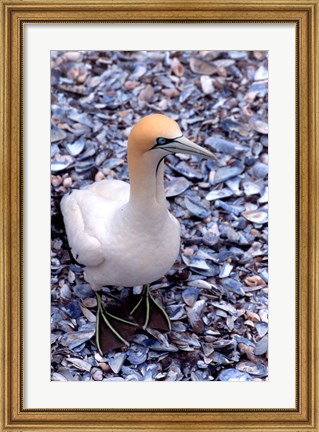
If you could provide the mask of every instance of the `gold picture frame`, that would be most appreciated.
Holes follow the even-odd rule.
[[[319,0],[274,0],[264,1],[246,0],[237,2],[216,0],[199,1],[171,0],[156,1],[122,0],[80,0],[76,2],[60,0],[47,1],[43,0],[1,0],[1,7],[1,95],[1,269],[0,359],[1,399],[1,430],[6,431],[103,431],[176,430],[199,431],[289,431],[319,431],[318,393],[319,363],[318,337],[319,319],[319,248],[318,244],[319,184],[318,168],[319,164],[319,147],[318,143],[319,113],[318,21]],[[23,174],[23,27],[24,23],[91,22],[127,22],[129,16],[129,22],[184,22],[291,23],[296,26],[296,62],[297,80],[296,84],[297,120],[297,199],[296,213],[297,227],[297,331],[297,399],[295,409],[111,409],[24,409],[23,404],[23,204],[22,196]]]

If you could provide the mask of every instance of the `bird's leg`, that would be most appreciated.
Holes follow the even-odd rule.
[[[171,330],[170,320],[165,310],[155,299],[152,295],[148,284],[143,286],[142,292],[138,301],[134,307],[130,312],[130,316],[131,314],[141,326],[142,324],[144,331],[149,325],[149,327],[167,331]]]
[[[143,327],[144,331],[147,326],[149,321],[150,311],[150,296],[149,287],[148,285],[144,285],[139,300],[135,306],[131,311],[129,314],[133,316],[135,312],[137,312],[139,308],[145,308],[145,312],[144,317],[145,317],[144,322],[140,324],[144,326]]]
[[[113,307],[106,309],[99,294],[96,292],[96,296],[98,305],[96,319],[96,341],[97,347],[101,355],[102,355],[117,348],[123,347],[123,345],[128,346],[135,333],[136,327],[140,326],[129,316],[125,317],[125,318],[118,316],[117,312],[120,312],[123,316],[123,310],[117,310]]]

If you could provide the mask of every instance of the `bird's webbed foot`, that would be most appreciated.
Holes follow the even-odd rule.
[[[147,327],[165,331],[170,331],[171,327],[170,320],[163,306],[159,304],[157,300],[156,301],[151,292],[148,284],[143,286],[143,289],[138,301],[134,307],[130,312],[130,316],[131,314],[139,325],[140,324],[143,327],[144,331]]]
[[[127,314],[124,309],[116,306],[111,306],[105,307],[99,294],[97,292],[96,295],[98,305],[96,319],[96,344],[99,351],[102,356],[107,353],[118,348],[122,348],[124,346],[128,346],[134,335],[136,330],[139,326],[130,315]]]

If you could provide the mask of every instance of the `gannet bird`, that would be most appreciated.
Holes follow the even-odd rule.
[[[169,212],[164,190],[164,157],[171,153],[183,153],[215,159],[212,153],[184,137],[177,123],[168,117],[160,114],[152,114],[141,119],[132,129],[128,138],[128,164],[130,184],[119,180],[105,180],[94,183],[80,190],[72,190],[63,197],[61,205],[68,241],[74,258],[84,266],[85,279],[96,292],[106,285],[112,285],[128,287],[143,285],[143,290],[140,298],[129,313],[146,328],[154,314],[160,316],[170,330],[170,321],[164,309],[153,297],[149,288],[150,283],[159,279],[172,267],[179,253],[180,245],[180,225],[176,218]],[[106,351],[107,347],[101,347],[101,334],[110,331],[114,339],[120,344],[128,345],[128,339],[132,337],[136,324],[130,317],[124,318],[109,311],[102,303],[101,298],[97,294],[98,304],[96,341],[100,352]],[[124,336],[117,324],[125,325],[133,329]]]

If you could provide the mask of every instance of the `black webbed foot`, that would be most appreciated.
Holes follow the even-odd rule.
[[[124,309],[116,306],[111,306],[105,307],[99,294],[96,293],[98,304],[96,319],[96,342],[98,350],[102,356],[107,353],[123,346],[128,346],[134,335],[136,330],[139,326],[130,315],[127,314]]]
[[[130,313],[134,318],[138,324],[140,324],[145,330],[147,326],[148,327],[164,331],[170,331],[171,327],[170,320],[165,310],[152,295],[149,288],[149,285],[144,285],[140,297],[135,306],[131,309]]]

